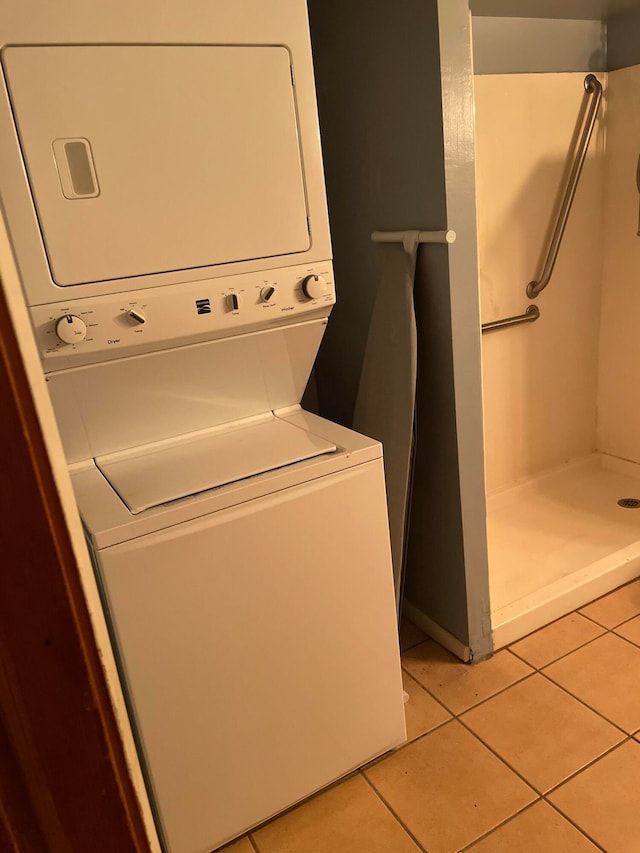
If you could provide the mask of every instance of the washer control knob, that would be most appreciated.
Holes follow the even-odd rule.
[[[305,296],[309,299],[317,299],[327,294],[327,282],[323,276],[314,274],[306,277],[302,283],[302,289]]]
[[[273,296],[275,292],[275,287],[271,286],[266,286],[260,290],[260,296],[262,301],[266,302],[270,301]]]
[[[231,293],[226,296],[227,307],[229,311],[238,311],[240,306],[240,302],[238,294],[234,293]]]
[[[128,312],[128,317],[136,324],[142,325],[146,322],[146,318],[143,310],[139,308],[134,308]]]
[[[67,314],[60,318],[56,323],[55,330],[58,337],[62,342],[69,344],[79,343],[85,339],[87,332],[87,327],[83,320],[78,316],[71,314]]]

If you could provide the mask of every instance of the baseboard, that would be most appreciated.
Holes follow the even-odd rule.
[[[463,661],[469,663],[472,659],[471,649],[423,613],[420,609],[410,602],[405,599],[403,603],[402,611],[406,618],[414,624],[430,637]]]

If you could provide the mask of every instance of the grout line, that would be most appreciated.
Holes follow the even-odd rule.
[[[538,668],[533,664],[528,661],[509,646],[505,648],[519,660],[537,670]]]
[[[543,796],[546,798],[557,791],[558,789],[572,780],[581,773],[585,771],[614,751],[627,743],[634,738],[628,735],[624,739],[610,747],[597,757],[585,764],[580,768],[569,776],[564,779],[556,785],[544,792]]]
[[[568,688],[557,682],[546,673],[543,671],[539,671],[540,675],[565,692],[575,700],[622,733],[626,737],[630,736],[629,732],[625,730],[622,726],[607,717],[602,713],[590,705],[583,699],[572,692]]]
[[[541,673],[546,668],[550,667],[560,661],[563,660],[576,652],[587,647],[588,645],[592,644],[601,639],[608,633],[609,630],[599,625],[598,626],[603,632],[597,636],[586,641],[575,648],[561,655],[555,659],[546,663],[539,667],[534,666],[532,663],[528,665],[533,666],[536,671]]]
[[[452,717],[439,723],[432,728],[418,735],[411,739],[406,741],[390,751],[373,759],[360,767],[357,772],[365,772],[391,756],[401,752],[406,748],[411,745],[433,733],[454,721],[455,717]]]
[[[573,819],[568,815],[563,812],[553,802],[548,801],[545,796],[544,802],[569,823],[593,844],[597,849],[603,853],[607,853],[606,849],[604,848],[587,832]]]
[[[617,630],[622,627],[630,621],[638,617],[636,616],[626,622],[621,623],[613,628],[608,629],[608,633],[614,637],[622,640],[626,643],[634,647],[638,648],[638,644],[621,635],[617,633]]]
[[[387,801],[374,785],[370,779],[366,776],[365,772],[359,773],[371,789],[388,810],[410,838],[414,841],[419,851],[423,853],[427,853],[426,849],[419,841],[414,834]]]
[[[510,815],[486,833],[474,839],[459,852],[466,851],[474,844],[491,834],[522,813],[540,801],[548,802],[550,806],[559,810],[553,803],[547,801],[547,797],[551,794],[625,743],[634,738],[623,731],[624,738],[562,780],[556,785],[543,792],[513,766],[489,744],[487,743],[459,717],[455,717],[409,742],[414,743],[418,740],[451,723],[455,720],[474,738],[526,785],[535,796],[535,800],[527,804]],[[410,835],[414,838],[412,833],[366,775],[366,769],[374,764],[373,761],[367,768],[363,768],[361,773],[387,807]],[[593,843],[599,850],[603,850],[586,831],[570,818],[562,813],[572,825]]]
[[[252,827],[249,833],[252,836],[256,832],[273,823],[293,812],[300,807],[318,798],[327,792],[359,774],[361,769],[357,768],[342,776],[309,795],[273,815],[269,818]],[[250,840],[257,852],[260,853],[259,846],[257,840],[252,837]],[[387,752],[373,761],[378,761],[388,756],[391,753]]]
[[[476,708],[487,702],[519,683],[534,675],[537,670],[527,663],[531,671],[519,677],[514,681],[496,691],[496,692],[457,712],[447,706],[442,699],[440,699],[433,693],[429,687],[424,684],[412,673],[403,666],[403,670],[409,675],[434,699],[449,713],[456,719],[461,715],[472,709]],[[460,661],[461,666],[469,666],[467,665]]]
[[[620,747],[633,738],[625,732],[622,739],[611,746],[595,757],[579,767],[579,768],[548,789],[542,790],[535,785],[532,781],[528,779],[491,745],[487,742],[477,733],[463,720],[459,718],[458,722],[462,725],[473,735],[491,752],[505,764],[523,781],[531,788],[542,798],[546,798],[549,794],[553,793],[560,787],[616,749]]]
[[[483,746],[503,765],[523,782],[535,797],[533,801],[528,803],[508,816],[502,821],[486,833],[473,839],[469,844],[460,849],[460,853],[487,836],[491,834],[508,822],[537,803],[545,800],[545,794],[538,789],[519,771],[510,764],[463,721],[456,716],[418,737],[409,743],[414,743],[418,740],[451,723],[456,721],[475,739]],[[374,764],[373,763],[362,769],[362,774],[380,798],[412,837],[414,836],[366,775],[366,769]],[[565,779],[552,789],[549,789],[548,793],[556,789],[587,767],[589,765],[585,765],[569,777]],[[607,753],[604,753],[589,763],[594,763]],[[614,745],[609,752],[621,745],[623,741]],[[536,673],[531,673],[530,677]]]
[[[438,730],[449,723],[454,721],[455,717],[451,716],[446,720],[442,721],[426,731],[420,733],[411,738],[407,738],[405,742],[398,747],[396,751],[399,751],[428,735]],[[367,767],[371,765],[366,765]]]
[[[532,782],[525,777],[519,770],[515,768],[488,743],[487,743],[474,731],[473,731],[465,721],[460,718],[456,721],[462,726],[477,740],[503,764],[511,771],[535,793],[538,799],[543,797],[544,793],[534,786]]]
[[[442,700],[437,697],[408,670],[402,665],[401,667],[402,671],[412,679],[419,687],[422,690],[442,708],[448,713],[455,716],[454,712],[447,707]]]
[[[640,646],[640,643],[637,643],[617,633],[619,629],[623,627],[638,618],[640,614],[637,615],[626,621],[618,625],[613,628],[608,632],[613,634],[613,635],[622,639],[636,647],[636,648]]]
[[[537,804],[543,801],[543,798],[539,797],[533,802],[526,805],[492,828],[472,841],[467,845],[459,850],[458,853],[463,853],[476,844],[492,835],[512,820],[521,815],[532,808]]]
[[[257,842],[253,837],[252,834],[248,834],[246,837],[256,853],[260,853],[260,851]]]
[[[400,646],[400,653],[401,655],[410,650],[415,648],[415,647],[424,643],[428,641],[432,641],[432,638],[428,637],[427,635],[423,635],[423,637],[415,642],[411,643],[411,644],[404,647]]]
[[[591,623],[596,625],[605,631],[609,631],[610,629],[598,622],[593,618],[578,610],[579,611],[572,611],[586,619]],[[593,601],[588,604],[594,603]],[[584,605],[585,607],[590,605]]]

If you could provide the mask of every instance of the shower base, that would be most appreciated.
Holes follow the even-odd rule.
[[[488,495],[489,572],[492,622],[495,648],[499,649],[640,575],[640,509],[621,508],[616,501],[625,498],[640,498],[640,465],[594,453],[587,458],[573,461],[509,488]]]

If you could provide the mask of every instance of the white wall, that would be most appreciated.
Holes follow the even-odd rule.
[[[598,407],[598,448],[604,452],[640,463],[640,238],[637,234],[639,228],[640,196],[636,183],[636,172],[640,150],[640,65],[610,72],[607,99],[607,141],[604,242],[605,249],[602,294],[602,312]]]
[[[596,449],[596,419],[604,177],[603,135],[600,121],[590,149],[551,284],[536,300],[542,315],[534,324],[493,332],[483,337],[483,377],[487,490],[494,490],[578,456],[586,455]],[[540,273],[552,215],[557,205],[583,92],[584,73],[475,76],[476,160],[479,234],[480,281],[483,322],[522,313],[530,303],[525,293],[526,283]]]

